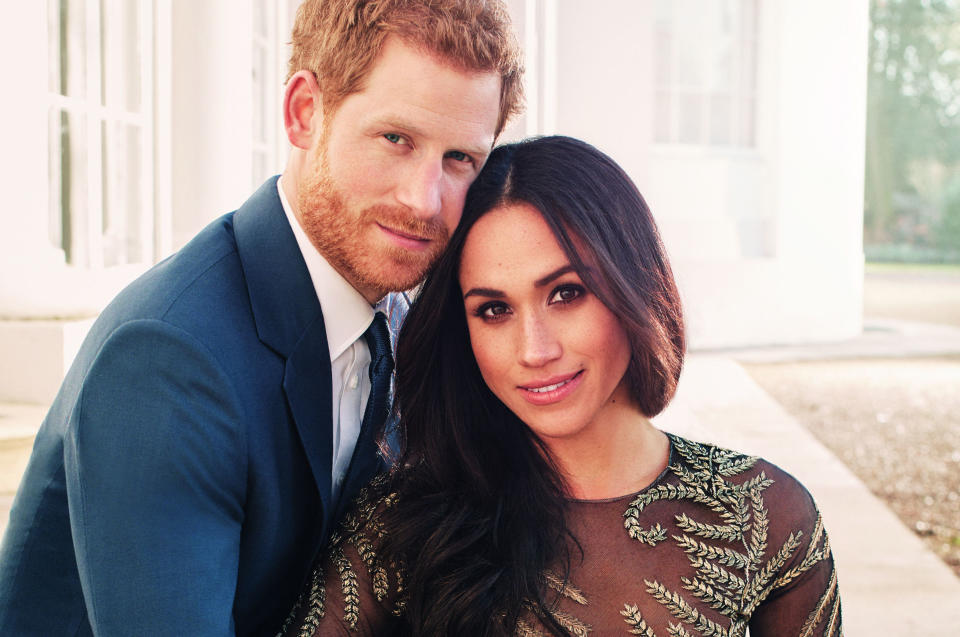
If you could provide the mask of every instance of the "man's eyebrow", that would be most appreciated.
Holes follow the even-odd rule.
[[[501,298],[505,297],[505,293],[499,290],[487,288],[472,288],[464,294],[463,297],[465,299],[471,296],[480,296],[492,298]]]
[[[567,264],[539,279],[534,282],[534,287],[542,287],[548,284],[567,273],[575,271],[574,265]]]
[[[405,132],[420,136],[424,134],[424,131],[412,122],[400,116],[391,116],[380,118],[373,122],[373,125],[379,128],[384,128],[388,129],[392,128],[399,129]]]

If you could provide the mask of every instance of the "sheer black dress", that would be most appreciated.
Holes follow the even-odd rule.
[[[749,626],[751,637],[842,636],[839,592],[830,545],[817,508],[807,490],[789,474],[762,459],[669,435],[671,447],[668,467],[651,485],[637,493],[603,501],[569,501],[566,520],[581,547],[573,551],[567,582],[550,570],[543,576],[553,600],[553,616],[573,635],[640,635],[645,637],[744,636]],[[376,480],[359,498],[281,631],[286,636],[390,635],[403,616],[405,583],[402,565],[377,551],[388,530],[378,516],[385,508],[402,505],[393,494],[383,494]],[[516,634],[526,637],[548,634],[532,611],[522,618]]]

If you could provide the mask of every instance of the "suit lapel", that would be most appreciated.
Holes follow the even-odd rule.
[[[336,506],[335,519],[341,519],[355,495],[373,476],[383,466],[374,437],[377,427],[364,423],[361,429]]]
[[[332,447],[332,415],[330,358],[322,312],[308,271],[282,207],[277,190],[277,177],[267,181],[234,215],[234,227],[238,251],[247,283],[254,318],[261,341],[286,359],[283,388],[326,513],[330,511]]]
[[[331,391],[332,383],[329,354],[324,324],[321,317],[306,331],[300,344],[291,354],[287,360],[283,386],[302,443],[306,452],[313,476],[324,503],[325,512],[330,510],[332,467],[332,410]]]

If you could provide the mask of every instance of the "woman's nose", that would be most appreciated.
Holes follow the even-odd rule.
[[[560,357],[562,353],[562,347],[559,339],[550,325],[539,316],[529,316],[524,319],[519,347],[520,359],[521,364],[528,367],[540,367]]]

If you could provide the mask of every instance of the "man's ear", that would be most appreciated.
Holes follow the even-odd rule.
[[[288,139],[293,146],[306,150],[311,148],[316,137],[321,132],[322,122],[322,102],[320,88],[314,74],[307,70],[300,70],[292,76],[286,85],[283,106],[284,123]]]

